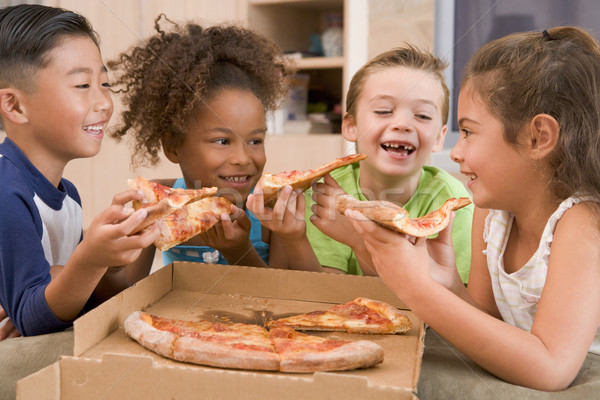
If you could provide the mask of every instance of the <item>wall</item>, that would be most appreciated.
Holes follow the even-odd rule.
[[[45,2],[50,5],[67,8],[80,13],[88,18],[101,38],[101,48],[104,60],[114,58],[131,45],[154,33],[153,21],[161,13],[165,13],[170,20],[181,21],[192,19],[203,25],[213,24],[221,21],[234,22],[244,22],[246,17],[246,0],[126,0],[54,0]],[[74,160],[68,164],[64,176],[74,182],[78,189],[82,198],[84,214],[84,227],[87,227],[98,213],[110,206],[114,194],[127,189],[127,179],[138,175],[148,178],[180,177],[179,167],[164,158],[156,168],[142,168],[134,169],[130,167],[130,146],[125,141],[118,143],[106,136],[100,153],[92,158]],[[113,125],[119,117],[121,108],[117,95],[112,95],[115,106],[112,121]]]
[[[203,25],[225,22],[246,24],[248,13],[248,0],[38,0],[39,3],[71,9],[87,17],[101,37],[101,48],[104,59],[112,59],[131,45],[153,34],[153,20],[162,12],[175,21],[193,20]],[[428,48],[433,48],[433,36],[434,0],[346,0],[346,9],[356,9],[358,17],[350,19],[355,26],[349,26],[347,49],[360,43],[361,51],[354,51],[350,67],[344,70],[350,75],[369,58],[385,50],[409,42]],[[110,205],[114,194],[127,189],[126,179],[139,175],[148,178],[179,177],[180,170],[164,158],[156,168],[144,168],[132,169],[129,164],[131,151],[127,142],[116,143],[112,138],[105,137],[100,153],[93,158],[74,160],[68,164],[64,176],[75,183],[82,198],[84,214],[84,227],[88,226],[96,215]],[[278,172],[282,170],[311,168],[354,150],[338,135],[270,136],[266,141],[267,163],[264,172]],[[118,120],[121,108],[117,94],[112,96],[115,106],[112,123]],[[12,4],[19,2],[2,0],[0,6]],[[0,140],[4,137],[0,131]],[[344,81],[349,82],[349,75]]]

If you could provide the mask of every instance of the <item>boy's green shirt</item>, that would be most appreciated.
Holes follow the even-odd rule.
[[[403,208],[407,210],[411,218],[420,217],[440,208],[447,199],[457,197],[469,197],[469,193],[463,183],[446,172],[438,168],[425,165],[422,169],[417,190]],[[306,203],[306,214],[307,236],[321,264],[330,267],[339,269],[349,274],[363,275],[355,255],[351,248],[330,238],[313,225],[310,221],[313,191],[309,189],[305,193]],[[470,266],[471,252],[471,229],[473,213],[473,206],[472,204],[457,211],[453,224],[452,240],[456,256],[458,271],[463,282],[467,283]],[[360,200],[367,200],[359,186],[360,167],[358,162],[333,171],[331,175],[346,192]]]

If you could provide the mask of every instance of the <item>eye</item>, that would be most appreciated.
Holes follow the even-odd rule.
[[[229,139],[224,138],[220,138],[218,139],[214,139],[212,142],[216,144],[222,145],[226,145],[231,143],[230,142]]]
[[[424,114],[423,114],[416,114],[416,117],[419,119],[426,120],[428,121],[433,119],[428,115]]]
[[[88,87],[91,86],[87,83],[83,84],[74,86],[77,88],[84,89],[90,88]]]
[[[264,140],[262,139],[260,139],[256,138],[258,139],[253,139],[249,141],[249,144],[252,145],[260,145],[264,143]]]
[[[392,112],[392,110],[390,109],[381,109],[377,110],[374,110],[374,113],[380,115],[391,114]]]
[[[110,88],[111,86],[112,85],[108,82],[105,82],[100,85],[103,87]]]
[[[465,138],[471,135],[473,133],[469,130],[464,128],[461,128],[460,131],[463,135],[464,138],[465,136]]]

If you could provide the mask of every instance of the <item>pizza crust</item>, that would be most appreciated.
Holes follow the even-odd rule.
[[[398,232],[407,234],[417,237],[427,237],[435,234],[446,228],[450,222],[451,212],[471,204],[471,200],[466,197],[447,199],[439,209],[421,217],[415,218],[410,218],[408,212],[398,205],[387,201],[361,201],[347,194],[336,197],[336,208],[341,215],[348,209],[360,211],[367,218],[380,225]]]
[[[352,154],[344,157],[338,158],[328,163],[322,165],[314,169],[303,171],[293,170],[295,171],[286,171],[276,174],[267,173],[262,175],[256,185],[263,190],[264,202],[267,207],[273,207],[279,195],[279,193],[285,186],[290,185],[294,190],[299,189],[303,191],[307,190],[313,183],[332,171],[343,166],[357,162],[366,158],[366,155],[360,154]]]
[[[256,351],[245,349],[234,349],[230,346],[216,342],[204,341],[187,337],[180,337],[174,344],[172,358],[179,361],[224,368],[257,370],[276,371],[279,369],[279,356],[274,352],[260,351]]]
[[[301,352],[281,355],[280,368],[280,372],[288,372],[305,373],[323,371],[341,371],[372,367],[383,362],[384,358],[384,351],[380,346],[370,341],[362,340],[351,342],[328,352],[320,353]]]
[[[275,327],[270,330],[270,334],[276,349],[281,359],[280,364],[280,372],[299,372],[336,371],[351,370],[359,368],[368,368],[383,362],[384,352],[380,346],[373,342],[364,340],[354,341],[306,335],[288,327]]]

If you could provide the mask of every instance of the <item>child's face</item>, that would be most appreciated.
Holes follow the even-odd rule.
[[[167,154],[171,161],[179,163],[188,187],[215,186],[219,188],[218,194],[228,198],[239,206],[244,204],[247,197],[261,176],[266,160],[264,145],[266,129],[265,111],[261,102],[253,93],[244,90],[224,89],[211,98],[197,115],[182,145]]]
[[[458,142],[451,152],[451,158],[460,165],[460,172],[469,178],[468,186],[472,192],[474,203],[480,208],[511,209],[510,203],[517,204],[524,201],[524,196],[528,196],[526,188],[533,187],[533,183],[529,184],[528,179],[531,166],[521,152],[506,142],[503,135],[503,126],[500,120],[491,113],[471,83],[466,83],[459,93],[457,114],[460,133]]]
[[[357,143],[358,151],[369,157],[360,164],[375,173],[388,176],[402,177],[407,176],[419,176],[421,168],[428,160],[431,152],[442,150],[446,128],[442,123],[443,90],[441,84],[429,74],[419,70],[403,67],[391,67],[374,73],[367,78],[357,102],[355,116],[346,115],[343,122],[343,134],[346,139]]]
[[[113,107],[107,73],[98,48],[90,38],[81,36],[65,37],[48,55],[49,61],[47,66],[39,71],[37,77],[37,87],[22,99],[28,121],[33,157],[44,158],[44,163],[67,162],[73,159],[93,156],[99,152],[105,129],[112,114]]]

